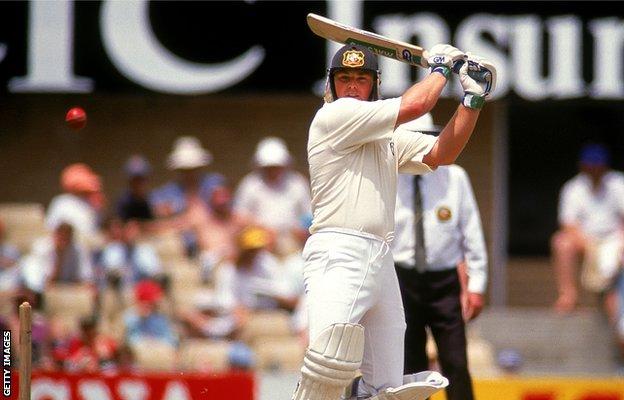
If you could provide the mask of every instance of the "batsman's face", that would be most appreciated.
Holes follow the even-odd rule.
[[[373,88],[373,77],[370,72],[359,70],[339,70],[334,75],[334,82],[337,98],[349,97],[360,100],[367,101],[369,98]]]

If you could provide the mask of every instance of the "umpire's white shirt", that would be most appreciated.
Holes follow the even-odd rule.
[[[604,238],[617,232],[622,226],[622,220],[624,216],[624,174],[614,171],[610,171],[603,178],[597,191],[593,191],[593,186],[589,177],[582,173],[577,175],[566,183],[563,187],[560,195],[559,210],[559,222],[563,225],[577,225],[585,234],[597,238]]]
[[[460,261],[466,260],[469,278],[468,291],[476,293],[485,293],[487,281],[487,255],[479,212],[469,179],[464,169],[456,165],[438,167],[436,171],[422,176],[420,184],[423,209],[423,226],[425,234],[425,242],[427,265],[426,269],[431,271],[455,268]],[[393,244],[393,253],[395,262],[399,262],[410,266],[414,265],[415,228],[413,207],[414,201],[414,176],[400,173],[399,177],[396,212],[395,240]]]
[[[376,235],[390,241],[393,236],[397,170],[417,174],[432,170],[421,160],[435,144],[436,137],[400,129],[394,130],[402,98],[396,98],[371,102],[348,98],[342,98],[325,105],[318,111],[310,127],[308,143],[308,158],[311,182],[313,222],[309,232],[314,233],[323,228],[347,228]]]

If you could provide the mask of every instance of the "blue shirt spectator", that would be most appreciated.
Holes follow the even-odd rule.
[[[138,283],[135,287],[135,291],[136,307],[128,311],[124,316],[124,321],[126,329],[126,342],[131,346],[143,339],[155,339],[169,344],[173,346],[178,346],[178,338],[172,323],[167,316],[158,311],[158,304],[163,296],[162,290],[158,284],[149,280],[145,280]]]
[[[128,344],[132,345],[145,337],[164,341],[173,346],[177,346],[178,340],[175,334],[170,321],[165,315],[159,312],[154,312],[144,316],[130,312],[125,316],[126,334],[126,339]]]
[[[162,212],[157,212],[161,216],[168,216],[181,213],[187,209],[187,200],[185,188],[180,182],[170,182],[161,187],[154,190],[150,196],[150,202],[152,206]],[[225,184],[225,179],[223,175],[216,173],[208,173],[201,176],[199,183],[199,196],[207,203],[214,189]]]
[[[107,277],[115,276],[119,278],[124,288],[130,288],[143,279],[157,279],[163,270],[160,258],[156,250],[151,244],[140,241],[141,229],[140,224],[135,220],[128,221],[124,224],[120,219],[114,218],[106,222],[108,242],[103,249],[99,258],[99,263]]]

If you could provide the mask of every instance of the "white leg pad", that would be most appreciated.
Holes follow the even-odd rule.
[[[293,400],[339,400],[346,386],[350,384],[362,362],[364,347],[364,329],[360,324],[338,323],[323,330],[307,350],[304,359],[304,364],[301,370],[302,376],[298,386],[293,396]]]
[[[386,389],[369,399],[370,400],[424,400],[446,387],[449,383],[447,379],[437,372],[433,371],[424,371],[418,373],[404,376],[404,384],[396,388],[390,388]]]

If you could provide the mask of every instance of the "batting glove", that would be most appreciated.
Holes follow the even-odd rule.
[[[481,109],[486,101],[490,98],[490,93],[494,91],[496,84],[496,80],[497,74],[496,69],[492,63],[478,56],[467,53],[465,62],[459,70],[459,77],[464,93],[462,104],[467,107],[475,109]]]
[[[448,44],[438,44],[433,46],[427,54],[427,60],[432,72],[438,72],[443,74],[448,79],[455,64],[460,63],[464,60],[465,56],[463,52],[456,48]]]

